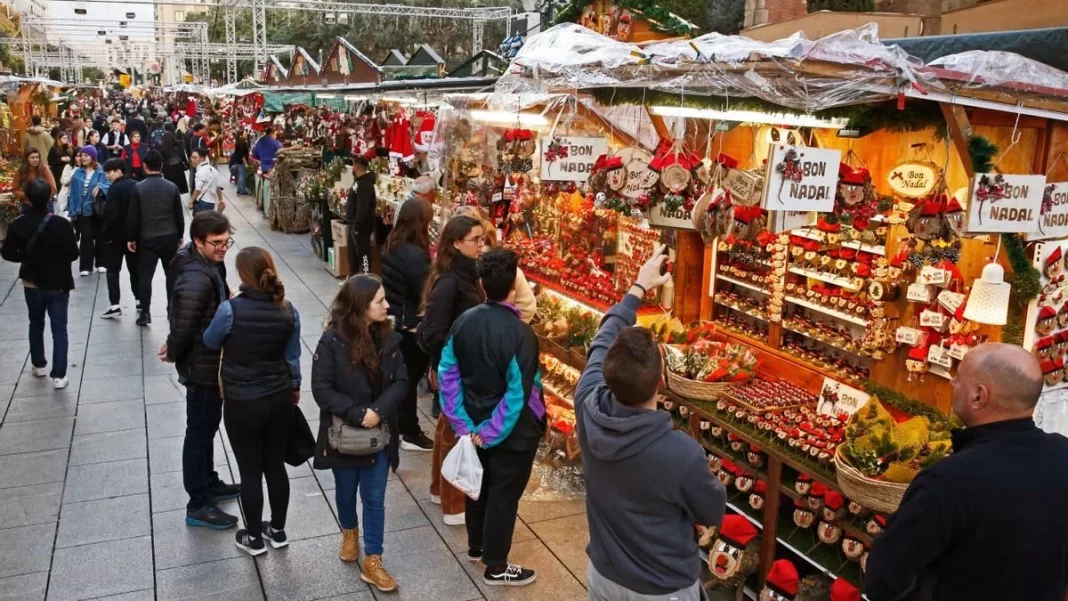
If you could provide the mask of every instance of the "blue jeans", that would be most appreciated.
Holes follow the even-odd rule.
[[[205,211],[214,211],[216,206],[214,203],[209,203],[201,200],[197,200],[194,204],[192,212],[194,215],[200,212]]]
[[[186,428],[182,454],[183,483],[188,496],[187,511],[192,512],[212,504],[212,488],[219,484],[220,478],[214,467],[214,439],[221,423],[223,402],[217,387],[205,387],[188,383],[186,387]]]
[[[35,288],[24,288],[29,320],[29,338],[32,366],[40,368],[47,367],[43,338],[46,312],[50,321],[53,341],[53,362],[50,378],[66,378],[68,354],[68,335],[67,328],[69,292],[58,290],[46,290]]]
[[[343,529],[352,529],[359,525],[356,509],[358,492],[363,504],[363,530],[366,555],[381,555],[383,551],[385,516],[384,504],[389,465],[385,450],[374,455],[374,464],[368,467],[346,468],[333,468],[336,487],[335,494],[339,520]]]
[[[247,169],[245,165],[240,162],[230,166],[236,171],[236,177],[237,195],[248,195],[246,183]]]

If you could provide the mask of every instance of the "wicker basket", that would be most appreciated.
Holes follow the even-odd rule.
[[[898,509],[905,492],[909,485],[905,483],[886,482],[869,478],[849,464],[842,452],[840,445],[836,451],[835,458],[838,485],[846,497],[875,512],[886,514],[893,513]]]
[[[676,374],[665,367],[666,377],[669,389],[683,397],[697,400],[710,401],[714,401],[719,399],[722,394],[731,384],[726,382],[719,382],[709,383],[692,380]]]

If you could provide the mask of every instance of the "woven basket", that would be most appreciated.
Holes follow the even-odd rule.
[[[722,394],[730,385],[730,383],[722,382],[709,383],[692,380],[678,375],[665,368],[666,376],[669,389],[683,397],[698,400],[711,401],[718,400]]]
[[[835,459],[838,485],[846,497],[875,512],[886,514],[896,512],[909,485],[905,483],[895,483],[871,479],[850,465],[843,455],[841,446],[836,450]]]

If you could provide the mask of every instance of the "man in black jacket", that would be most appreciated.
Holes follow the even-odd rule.
[[[111,158],[104,163],[103,168],[111,184],[108,190],[103,219],[103,239],[106,245],[104,256],[110,306],[100,317],[107,319],[121,318],[120,274],[124,257],[129,275],[132,292],[136,301],[139,294],[136,254],[129,250],[127,242],[127,221],[131,194],[137,182],[125,173],[126,162],[120,158]]]
[[[139,113],[135,109],[129,112],[125,125],[125,133],[132,138],[133,131],[141,132],[141,140],[147,142],[149,135],[149,131],[146,123]]]
[[[166,290],[169,310],[174,278],[171,267],[176,252],[183,242],[184,218],[180,191],[176,185],[161,176],[162,156],[158,151],[153,150],[146,153],[144,162],[145,180],[136,184],[131,195],[127,227],[128,249],[138,254],[138,265],[140,313],[136,324],[143,326],[151,323],[152,282],[158,261],[162,263],[166,279]]]
[[[953,454],[920,473],[907,490],[898,511],[890,516],[886,530],[875,538],[866,566],[865,595],[872,601],[937,601],[963,599],[970,601],[1064,601],[1068,592],[1068,519],[1064,509],[1068,502],[1068,439],[1056,434],[1048,434],[1036,427],[1032,415],[1043,388],[1043,372],[1036,358],[1019,346],[985,343],[965,355],[952,382],[952,410],[968,428],[953,432]]]
[[[38,377],[51,376],[55,390],[65,388],[69,383],[66,375],[68,346],[67,319],[70,291],[75,287],[70,264],[80,256],[73,227],[68,220],[54,216],[47,210],[51,199],[51,186],[43,180],[35,179],[27,182],[24,189],[31,206],[31,211],[15,219],[10,225],[0,252],[4,260],[20,263],[19,278],[23,280],[25,298],[29,320],[29,341],[33,376]],[[48,372],[43,337],[46,313],[51,325],[53,343],[52,370]]]
[[[355,156],[353,160],[353,173],[356,179],[348,194],[345,209],[345,215],[349,230],[349,237],[347,248],[350,274],[370,273],[370,255],[371,245],[370,240],[375,224],[375,216],[376,198],[374,173],[369,171],[369,162],[365,156]]]
[[[726,500],[725,488],[709,470],[703,448],[689,436],[673,429],[669,413],[657,410],[656,399],[663,372],[659,345],[647,329],[633,327],[644,294],[663,285],[671,276],[659,272],[667,257],[660,248],[640,270],[636,282],[625,297],[605,315],[589,350],[586,367],[576,389],[575,400],[578,434],[583,456],[583,470],[587,488],[587,510],[590,532],[588,579],[590,601],[657,599],[700,600],[700,551],[695,536],[695,525],[719,525],[724,515]]]
[[[468,310],[454,322],[438,367],[443,413],[452,425],[457,437],[472,436],[484,471],[479,500],[466,499],[465,518],[468,535],[469,558],[475,561],[481,559],[486,566],[483,579],[487,585],[521,586],[535,582],[535,571],[508,562],[519,501],[529,479],[538,444],[545,431],[546,413],[538,370],[538,342],[531,327],[520,319],[513,301],[518,258],[514,251],[498,248],[485,253],[478,261],[478,272],[488,302]]]
[[[203,341],[204,332],[210,324],[219,305],[230,296],[223,262],[228,249],[233,245],[232,232],[228,219],[218,212],[203,212],[194,217],[190,226],[190,243],[179,250],[171,265],[175,277],[171,310],[169,315],[170,329],[166,342],[159,352],[161,360],[175,363],[180,380],[187,389],[187,421],[182,458],[184,487],[190,498],[187,507],[186,525],[225,530],[237,524],[237,518],[224,512],[215,505],[216,500],[237,497],[240,489],[239,485],[223,483],[214,469],[213,442],[222,417],[222,402],[218,382],[220,351],[209,348]]]

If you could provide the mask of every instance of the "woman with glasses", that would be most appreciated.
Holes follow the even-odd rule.
[[[420,347],[430,355],[430,376],[432,387],[437,388],[436,376],[439,360],[453,322],[465,311],[481,303],[484,299],[476,269],[476,261],[480,255],[484,243],[482,223],[477,219],[463,215],[451,218],[443,228],[437,247],[437,253],[423,293],[425,314],[417,329],[416,335]],[[433,502],[442,506],[446,525],[463,525],[465,521],[465,509],[464,494],[442,479],[440,474],[442,462],[456,442],[455,434],[447,419],[438,419],[433,447],[431,497]]]

